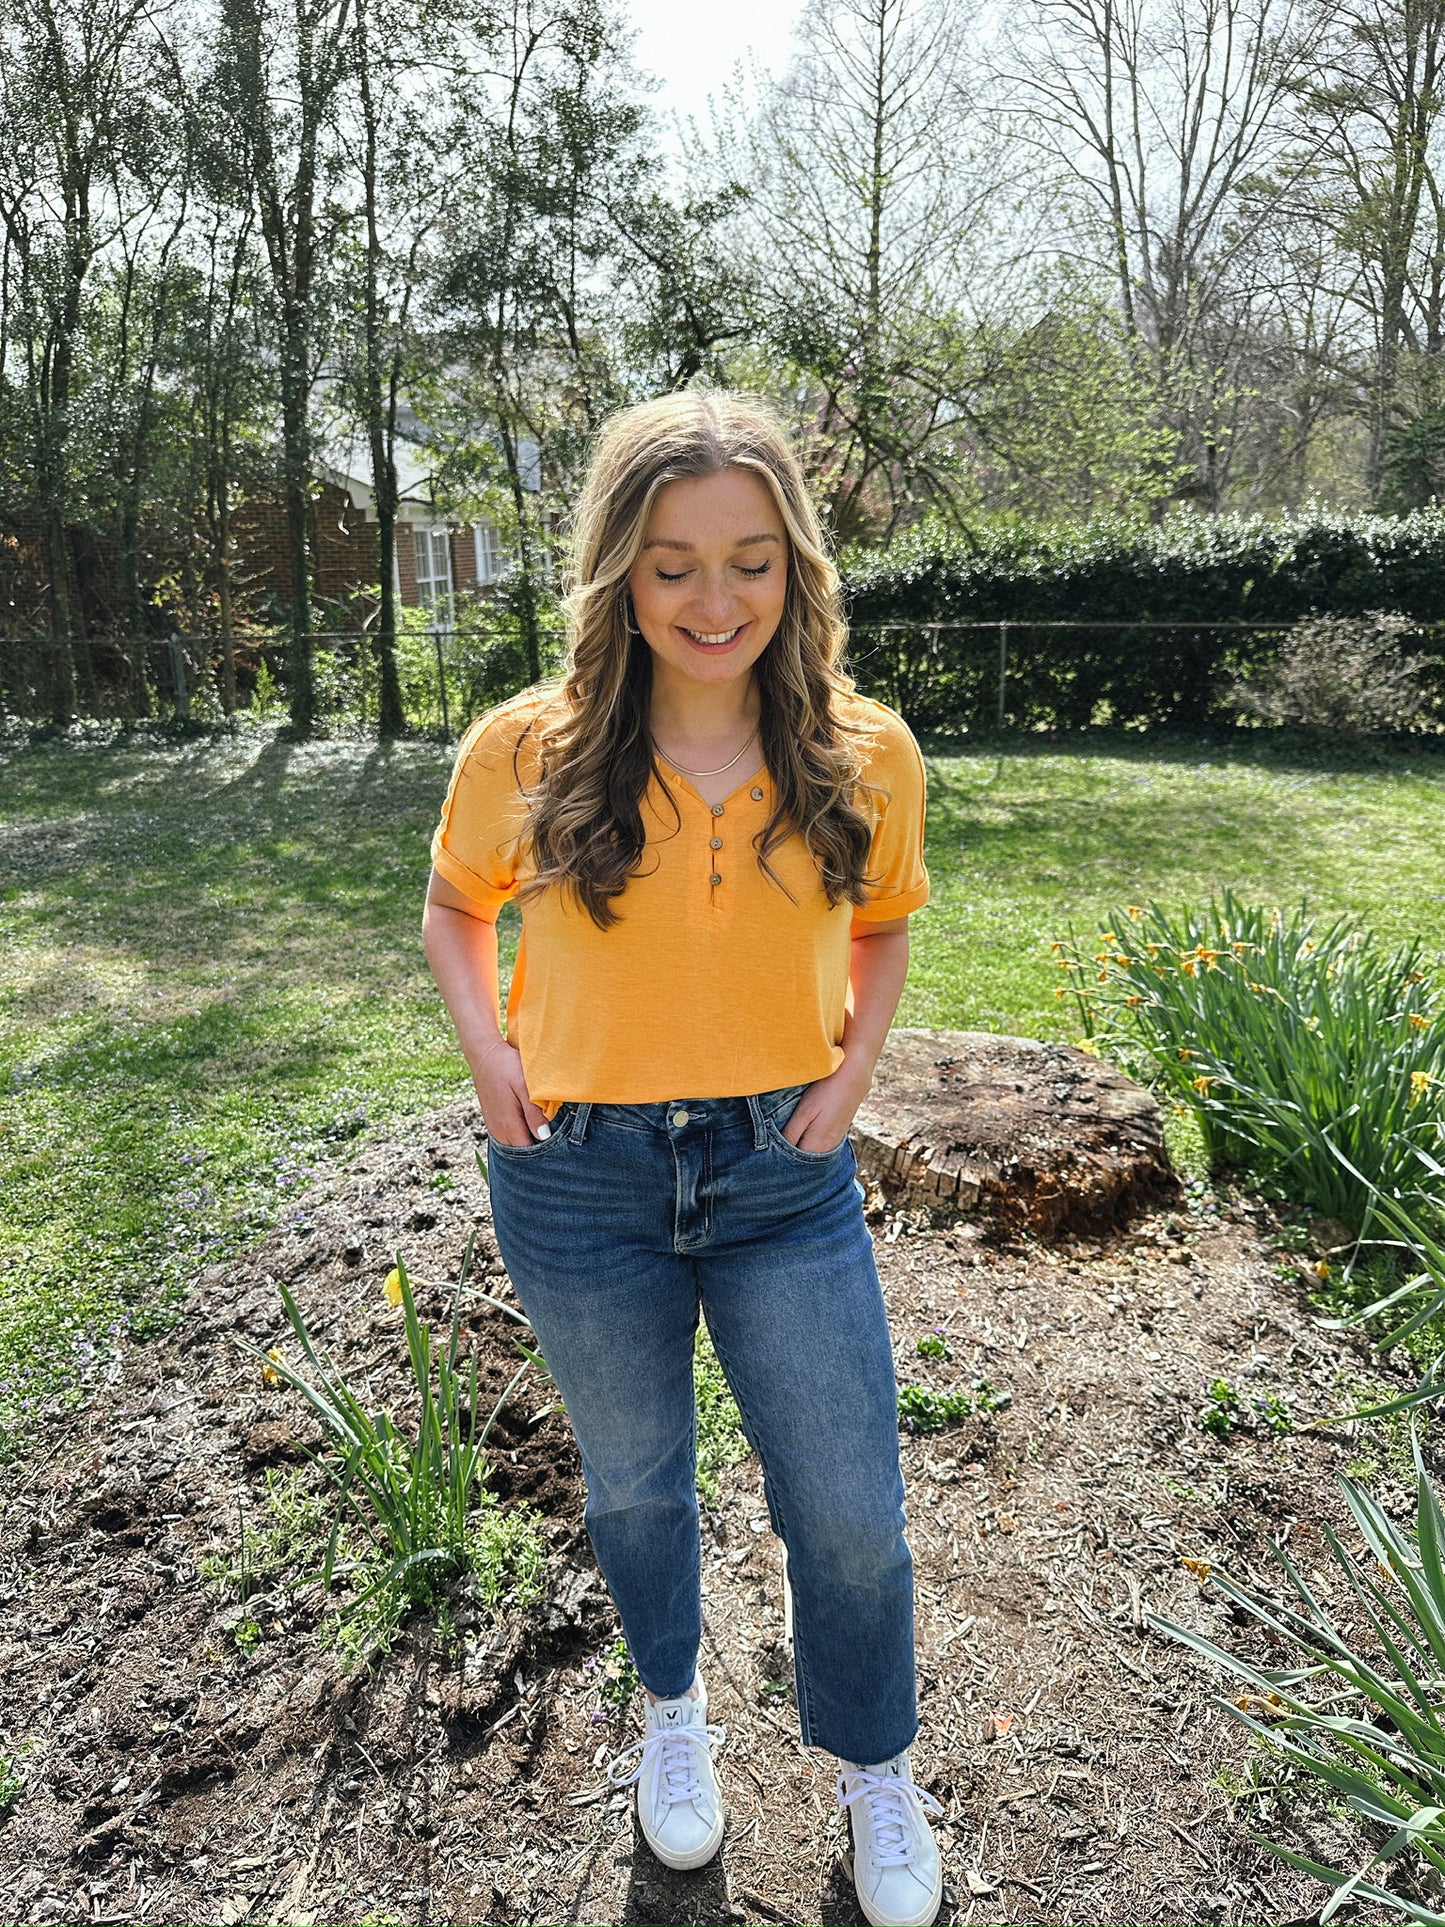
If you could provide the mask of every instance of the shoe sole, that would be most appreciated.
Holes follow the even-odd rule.
[[[649,1835],[638,1812],[639,1828],[649,1849],[660,1863],[673,1870],[685,1871],[698,1869],[712,1860],[720,1849],[725,1829],[724,1815],[719,1812],[714,1828],[703,1845],[684,1855],[666,1850],[656,1844]]]

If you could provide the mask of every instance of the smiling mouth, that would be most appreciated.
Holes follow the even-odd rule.
[[[717,648],[732,644],[748,625],[744,623],[726,631],[713,633],[697,632],[679,624],[683,634],[696,646],[707,648]]]

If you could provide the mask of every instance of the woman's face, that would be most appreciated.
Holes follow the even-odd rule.
[[[650,514],[641,551],[629,577],[635,621],[655,656],[654,670],[670,671],[695,681],[719,683],[746,676],[775,633],[783,614],[789,553],[784,525],[767,485],[749,469],[729,468],[703,476],[672,481],[659,490]]]

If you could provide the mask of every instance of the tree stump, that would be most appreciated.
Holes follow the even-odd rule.
[[[1041,1237],[1108,1234],[1137,1213],[1176,1199],[1179,1187],[1165,1150],[1160,1109],[1154,1097],[1119,1070],[1072,1046],[988,1033],[904,1027],[890,1033],[868,1098],[855,1119],[852,1136],[861,1175],[879,1184],[888,1203],[981,1219],[1001,1234]]]

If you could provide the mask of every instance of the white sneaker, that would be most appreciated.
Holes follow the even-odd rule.
[[[645,1702],[645,1738],[612,1759],[606,1777],[617,1786],[636,1784],[636,1809],[644,1838],[660,1862],[674,1869],[698,1869],[718,1851],[724,1831],[724,1817],[710,1754],[726,1737],[726,1727],[706,1723],[706,1693],[699,1677],[696,1696]],[[630,1773],[617,1770],[636,1755],[638,1761]]]
[[[893,1759],[868,1768],[845,1763],[837,1783],[838,1802],[849,1813],[854,1851],[854,1881],[861,1910],[872,1927],[931,1927],[943,1896],[940,1858],[926,1814],[940,1815],[943,1810],[935,1798],[913,1782],[907,1751]]]

